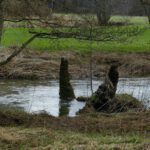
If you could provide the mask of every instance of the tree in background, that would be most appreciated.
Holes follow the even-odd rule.
[[[3,17],[3,0],[0,0],[0,42],[1,44],[1,40],[3,29],[3,22],[4,24]]]
[[[142,3],[149,4],[150,4],[150,0],[141,0],[144,2]]]
[[[101,42],[124,40],[124,38],[127,38],[133,35],[133,36],[138,34],[139,32],[138,28],[133,28],[132,26],[132,29],[124,28],[119,29],[116,27],[113,31],[110,27],[105,28],[96,26],[94,21],[95,19],[95,15],[89,16],[91,15],[87,15],[81,19],[75,19],[71,17],[66,17],[66,18],[62,16],[56,16],[51,19],[47,19],[47,15],[43,11],[42,6],[44,5],[40,5],[42,1],[39,1],[38,5],[36,0],[31,1],[25,0],[26,4],[29,4],[25,6],[27,6],[32,10],[30,14],[28,15],[24,15],[24,17],[20,19],[20,16],[14,16],[17,18],[10,17],[10,19],[17,19],[13,21],[19,22],[18,21],[20,20],[25,21],[23,20],[31,21],[35,28],[28,28],[30,35],[32,35],[28,40],[23,43],[21,47],[12,52],[12,54],[5,59],[6,60],[0,62],[0,66],[3,66],[10,62],[10,61],[27,47],[33,40],[37,38],[44,39],[51,39],[55,40],[60,39],[71,39],[85,40],[90,41],[91,51],[90,63],[91,89],[91,90],[93,94],[92,83],[92,60],[93,62],[92,55],[92,41]],[[99,13],[100,20],[99,21],[100,25],[107,25],[110,18],[110,10],[108,10],[108,5],[106,8],[106,4],[110,5],[110,3],[106,0],[105,1],[107,3],[100,3],[99,8],[97,4],[97,8]],[[65,82],[65,86],[62,86],[62,88],[67,87],[71,87],[71,85],[69,81],[69,76],[67,71],[66,70],[68,70],[68,63],[66,60],[62,59],[62,60],[66,65],[67,66],[62,69],[66,71],[63,73],[65,74],[60,77],[62,77],[61,82]],[[74,93],[72,89],[68,93],[68,88],[66,89],[65,90],[66,94],[61,94],[61,99],[66,99],[62,97],[64,97],[68,94],[67,97],[72,98],[74,98]],[[42,10],[40,14],[38,10]],[[62,73],[62,70],[60,68],[60,72]],[[38,30],[41,28],[43,30]],[[48,7],[48,5],[45,6]]]
[[[1,40],[3,28],[4,21],[14,22],[18,23],[17,22],[25,21],[31,24],[31,20],[38,19],[40,20],[41,18],[46,19],[50,19],[51,17],[52,12],[52,8],[49,8],[48,1],[46,0],[31,0],[33,1],[27,0],[0,0],[0,43],[1,41]]]
[[[48,16],[49,12],[48,1],[46,0],[31,0],[33,1],[27,0],[3,0],[4,2],[4,6],[3,6],[5,9],[5,13],[4,11],[5,18],[9,18],[13,19],[15,18],[19,19],[17,18],[22,18],[32,16],[32,17],[35,16],[33,17],[42,16],[40,17],[44,16]]]
[[[147,15],[149,23],[150,25],[150,0],[140,0],[141,4],[143,7],[146,15]]]
[[[95,0],[95,4],[97,17],[99,25],[107,25],[110,19],[111,15],[111,1],[109,0]]]

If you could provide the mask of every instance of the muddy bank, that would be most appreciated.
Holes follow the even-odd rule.
[[[69,69],[72,79],[83,79],[88,78],[90,74],[89,70],[90,66],[89,64],[90,60],[90,55],[88,54],[81,54],[73,52],[50,52],[52,53],[44,52],[36,52],[28,50],[26,50],[18,56],[10,63],[0,68],[0,78],[11,79],[57,79],[59,74],[59,70],[60,60],[61,57],[64,57],[68,59],[70,64]],[[93,61],[93,77],[98,78],[103,77],[108,69],[109,66],[114,62],[118,62],[122,65],[119,69],[120,75],[122,77],[134,77],[149,76],[150,74],[150,53],[129,54],[121,53],[94,53],[92,57]],[[1,50],[0,53],[0,61],[1,61],[7,58],[13,50],[9,49],[10,50]]]
[[[150,116],[149,118],[150,112],[148,111],[143,111],[120,113],[115,114],[115,113],[110,114],[93,112],[87,114],[83,114],[73,118],[67,117],[65,116],[56,118],[49,115],[45,113],[39,114],[29,114],[19,109],[11,107],[0,106],[0,126],[9,127],[17,126],[36,127],[43,127],[44,123],[44,127],[53,129],[62,130],[60,129],[67,130],[75,131],[88,132],[97,132],[101,133],[105,131],[106,132],[110,133],[110,131],[112,131],[116,133],[125,133],[123,132],[129,133],[127,132],[149,133],[150,129]],[[142,117],[142,121],[141,123],[141,119]]]

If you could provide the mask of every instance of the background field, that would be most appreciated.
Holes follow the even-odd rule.
[[[150,40],[149,38],[150,34],[150,30],[147,19],[146,17],[125,17],[115,16],[111,18],[111,22],[119,22],[123,23],[128,24],[128,25],[117,27],[116,26],[104,27],[103,28],[107,30],[112,30],[113,34],[115,35],[116,28],[120,29],[122,28],[127,29],[125,28],[129,28],[131,29],[137,27],[142,29],[142,30],[139,34],[135,36],[131,36],[126,39],[121,41],[101,42],[92,42],[92,44],[88,41],[84,41],[73,39],[60,39],[56,40],[42,39],[37,39],[35,40],[28,46],[30,49],[43,51],[46,50],[51,52],[52,51],[71,51],[84,52],[82,53],[88,52],[92,50],[94,51],[105,52],[150,52]],[[32,35],[28,33],[28,28],[18,27],[19,26],[15,27],[8,26],[8,24],[6,21],[2,42],[3,47],[19,46],[24,42],[30,37],[32,36]]]

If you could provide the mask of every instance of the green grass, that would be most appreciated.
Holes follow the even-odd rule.
[[[121,16],[115,16],[111,17],[110,21],[113,22],[121,22],[129,24],[138,25],[149,25],[148,18],[146,17],[132,16],[123,16],[125,17]]]
[[[149,140],[146,136],[138,134],[117,135],[113,134],[112,135],[93,133],[84,133],[65,131],[56,130],[41,128],[26,128],[20,127],[16,128],[0,127],[0,149],[21,150],[31,149],[48,150],[52,149],[55,150],[99,150],[97,149],[104,150],[112,150],[116,149],[118,150],[122,150],[129,149],[127,150],[138,149],[147,149]]]
[[[125,27],[106,27],[102,28],[106,31],[108,30],[113,32],[111,33],[115,36],[117,29],[120,30],[128,30],[128,28],[133,29],[137,26],[141,29],[145,29],[136,36],[130,36],[124,40],[120,41],[102,42],[92,42],[92,44],[88,41],[84,41],[73,39],[60,39],[56,40],[42,39],[36,39],[28,46],[30,49],[42,51],[51,51],[49,52],[56,51],[74,51],[83,53],[91,51],[91,50],[101,52],[150,52],[150,42],[149,38],[150,34],[150,29],[147,23],[147,18],[145,17],[124,17],[122,21],[122,17],[117,16],[111,18],[112,21],[113,19],[113,22],[119,22],[119,21],[123,22],[123,21],[128,20],[128,22],[132,24],[128,27],[124,26]],[[24,42],[30,37],[33,36],[28,33],[28,29],[26,28],[20,28],[18,27],[12,28],[9,27],[5,28],[2,40],[2,45],[5,47],[15,46],[19,46]]]

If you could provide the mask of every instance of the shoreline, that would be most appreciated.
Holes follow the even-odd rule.
[[[69,63],[69,71],[72,80],[81,79],[85,79],[90,77],[90,72],[89,70],[90,66],[89,61],[90,63],[90,55],[88,54],[81,54],[73,52],[50,52],[52,53],[44,52],[39,52],[35,51],[25,50],[24,52],[20,54],[15,58],[8,64],[0,68],[0,79],[26,79],[33,80],[38,79],[43,80],[58,79],[59,77],[59,69],[60,61],[61,57],[64,57],[68,59]],[[123,78],[132,77],[150,77],[150,53],[144,54],[146,53],[139,53],[141,54],[133,53],[129,54],[125,53],[124,54],[116,53],[101,53],[95,52],[97,53],[93,53],[92,57],[93,63],[93,78],[98,79],[102,77],[105,77],[105,75],[108,69],[112,63],[120,63],[121,65],[119,68],[120,78],[125,77]],[[0,54],[0,61],[4,60],[8,56],[9,56],[12,50],[8,49],[10,50],[2,50]]]

